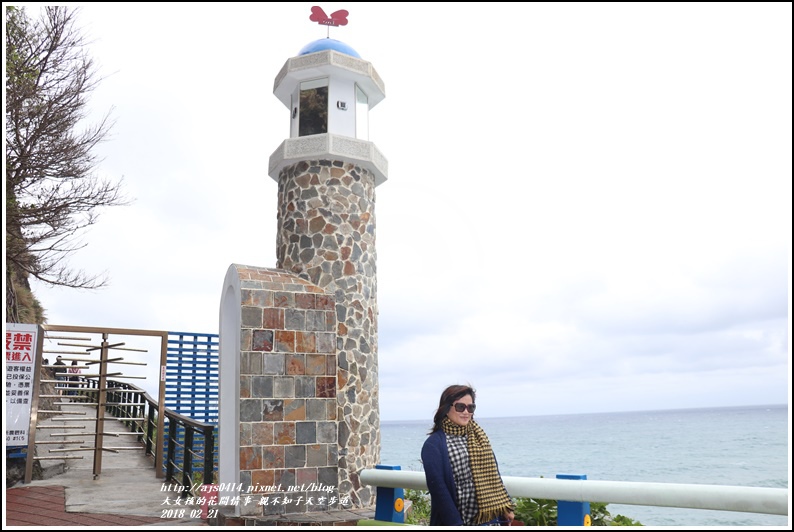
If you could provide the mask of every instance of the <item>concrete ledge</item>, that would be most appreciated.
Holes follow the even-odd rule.
[[[280,172],[286,167],[301,161],[306,161],[326,159],[343,161],[361,166],[373,173],[376,187],[387,180],[388,172],[388,161],[372,142],[329,133],[286,139],[271,155],[269,161],[269,174],[274,181],[279,182]]]

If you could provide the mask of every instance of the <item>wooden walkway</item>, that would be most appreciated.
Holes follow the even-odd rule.
[[[9,526],[96,526],[104,527],[121,526],[161,525],[163,520],[153,517],[112,514],[97,514],[80,512],[72,513],[66,510],[65,486],[31,486],[6,489],[5,502],[5,518],[4,527]]]
[[[200,509],[188,506],[174,506],[169,502],[175,499],[173,492],[167,491],[168,486],[156,477],[152,458],[145,455],[142,449],[103,453],[101,474],[94,480],[92,454],[86,451],[84,459],[65,459],[65,472],[40,480],[34,480],[28,484],[20,483],[5,490],[4,526],[113,526],[206,526],[208,521],[191,517],[191,512]],[[119,421],[106,421],[104,430],[123,432],[129,430]],[[71,411],[84,408],[88,416],[91,409],[76,403],[67,407]],[[48,424],[58,423],[59,415],[46,420]],[[175,508],[185,509],[181,517],[179,512],[166,512]]]

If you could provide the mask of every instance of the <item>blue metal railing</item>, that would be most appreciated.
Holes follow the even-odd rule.
[[[217,470],[218,437],[217,430],[218,408],[218,353],[219,335],[207,333],[177,332],[168,332],[165,391],[165,407],[179,416],[166,416],[166,437],[163,442],[165,452],[173,452],[173,463],[164,462],[163,466],[169,476],[168,468],[178,464],[182,471],[199,471],[206,467],[206,463],[199,457],[212,448],[213,460],[213,470]],[[211,434],[204,431],[186,431],[186,419],[212,425],[216,428]]]
[[[218,411],[218,354],[219,334],[176,332],[169,332],[168,336],[165,395],[165,407],[192,419],[206,423],[217,423]]]

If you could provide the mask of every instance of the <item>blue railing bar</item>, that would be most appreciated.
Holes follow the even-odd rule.
[[[189,369],[199,369],[197,368],[186,368],[181,370],[167,370],[166,376],[167,380],[174,382],[180,381],[185,382],[191,381],[196,382],[196,385],[205,385],[209,383],[217,385],[218,381],[216,374],[198,374],[194,372],[188,372]]]
[[[194,382],[198,385],[204,386],[208,384],[218,385],[218,382],[216,374],[203,374],[195,372],[191,373],[185,370],[175,371],[177,370],[167,370],[167,380],[173,382]],[[199,369],[197,368],[187,368],[190,369]]]
[[[173,377],[167,379],[166,385],[171,387],[172,390],[176,390],[181,391],[182,388],[174,388],[174,386],[180,385],[186,385],[193,382],[192,386],[201,389],[205,389],[208,387],[217,389],[219,385],[217,382],[211,381],[206,381],[202,382],[200,381],[196,382],[186,378],[184,379],[178,379]]]
[[[186,408],[185,409],[205,415],[208,414],[217,414],[217,408],[212,409],[196,408],[189,408],[189,405],[179,404],[172,405],[166,404],[166,406],[172,410],[176,410],[172,407]]]
[[[206,354],[217,354],[218,350],[218,342],[208,341],[174,341],[172,340],[168,342],[172,344],[167,346],[167,353],[178,353],[183,351],[190,355],[195,356],[199,354],[206,356]]]
[[[204,405],[191,405],[180,402],[174,403],[166,402],[166,406],[170,406],[169,405],[181,408],[185,408],[191,410],[199,411],[204,412],[216,412],[218,409],[217,405],[206,406]],[[171,410],[175,410],[172,407]]]
[[[216,387],[219,385],[217,381],[204,378],[205,379],[198,379],[192,380],[186,375],[168,376],[167,380],[171,385],[182,383],[182,384],[193,383],[197,387],[215,386]]]
[[[198,416],[192,417],[191,418],[198,422],[205,424],[212,425],[217,425],[211,421],[213,417],[209,416],[205,416],[199,415]],[[185,413],[188,414],[190,413]]]
[[[166,397],[169,399],[178,397],[185,398],[184,391],[189,390],[189,392],[204,395],[213,394],[213,398],[217,398],[218,387],[217,385],[200,385],[192,386],[185,382],[182,386],[178,386],[178,382],[169,385],[173,389],[167,390]],[[188,400],[192,398],[192,396],[188,396]],[[202,401],[206,401],[206,399],[202,399]],[[217,399],[213,399],[215,400],[217,403]],[[175,386],[179,387],[174,388]]]
[[[189,379],[183,379],[169,378],[167,381],[167,385],[171,387],[172,390],[181,391],[186,387],[191,388],[195,387],[201,391],[207,391],[207,387],[218,389],[218,383],[205,381],[206,382],[196,382]],[[178,388],[173,388],[176,386],[181,386]]]
[[[207,405],[218,406],[217,391],[206,391],[194,390],[194,392],[202,405]],[[197,399],[186,399],[182,396],[166,396],[166,402],[172,402],[176,401],[182,403],[189,401],[196,403]]]
[[[167,401],[166,406],[172,410],[176,409],[171,407],[185,408],[189,410],[196,411],[203,413],[210,413],[217,412],[218,409],[216,405],[210,408],[200,405],[187,405],[183,403],[168,403]]]
[[[187,408],[186,405],[180,404],[176,404],[178,405],[172,405],[174,406],[185,407],[186,409],[196,413],[199,413],[204,415],[211,414],[217,414],[218,409],[216,408],[212,409],[194,408]],[[174,409],[169,406],[170,410],[174,410]]]
[[[166,381],[172,385],[182,383],[189,383],[194,382],[196,387],[201,387],[212,386],[217,387],[218,385],[217,381],[205,379],[203,382],[200,380],[192,380],[183,374],[180,379],[174,376],[168,377]]]
[[[220,343],[215,339],[198,339],[192,340],[184,339],[180,340],[172,339],[166,343],[172,345],[167,345],[167,350],[174,350],[174,345],[201,346],[209,346],[211,350]],[[191,350],[197,349],[195,347],[191,347]],[[202,351],[206,351],[208,349],[201,349]]]
[[[195,386],[208,386],[206,385],[218,386],[217,380],[213,379],[207,379],[206,375],[204,379],[195,379],[191,380],[188,376],[183,374],[184,375],[172,375],[169,377],[167,377],[167,381],[170,381],[170,383],[180,383],[195,382]]]
[[[166,386],[170,386],[170,389],[180,391],[186,387],[197,388],[200,390],[206,390],[208,387],[218,389],[218,383],[212,382],[196,382],[189,379],[175,379],[166,379]],[[179,388],[175,388],[175,386],[181,385]]]
[[[533,478],[502,476],[505,486],[511,496],[515,497],[615,504],[702,509],[780,515],[788,515],[788,489],[776,488],[689,484],[586,480],[576,481],[559,479]],[[424,473],[412,471],[364,469],[360,474],[360,480],[365,485],[422,490],[428,490]]]
[[[206,424],[215,425],[215,423],[212,423],[211,420],[218,416],[214,416],[204,415],[204,412],[184,412],[184,414],[188,415],[194,420]]]
[[[219,385],[215,382],[211,381],[197,382],[188,378],[179,379],[172,377],[166,379],[167,386],[168,385],[174,386],[179,384],[186,385],[197,388],[201,390],[206,390],[208,387],[217,389]]]
[[[202,400],[199,402],[195,401],[191,402],[182,398],[170,398],[164,402],[167,405],[173,405],[181,407],[185,407],[194,409],[211,410],[217,410],[219,406],[216,401],[208,402],[206,400]]]
[[[203,402],[199,403],[190,403],[183,400],[178,401],[166,401],[165,404],[168,405],[172,405],[180,408],[184,407],[185,408],[207,410],[218,410],[218,403],[211,404],[207,404]]]
[[[186,399],[182,396],[166,396],[166,401],[171,403],[176,402],[180,403],[191,402],[197,402],[197,398],[202,405],[218,406],[217,398],[217,391],[203,391],[195,390],[191,392],[195,394],[195,399]]]

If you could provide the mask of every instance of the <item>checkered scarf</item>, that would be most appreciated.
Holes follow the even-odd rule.
[[[462,520],[465,525],[472,525],[478,509],[477,504],[475,488],[469,458],[467,447],[467,439],[465,435],[459,435],[447,434],[447,447],[457,492],[457,507],[461,515]]]
[[[443,418],[442,427],[445,433],[466,437],[470,465],[474,481],[478,511],[473,520],[475,524],[482,524],[502,515],[514,507],[505,489],[498,471],[494,455],[488,438],[484,431],[473,419],[464,426],[457,425],[448,418]]]

